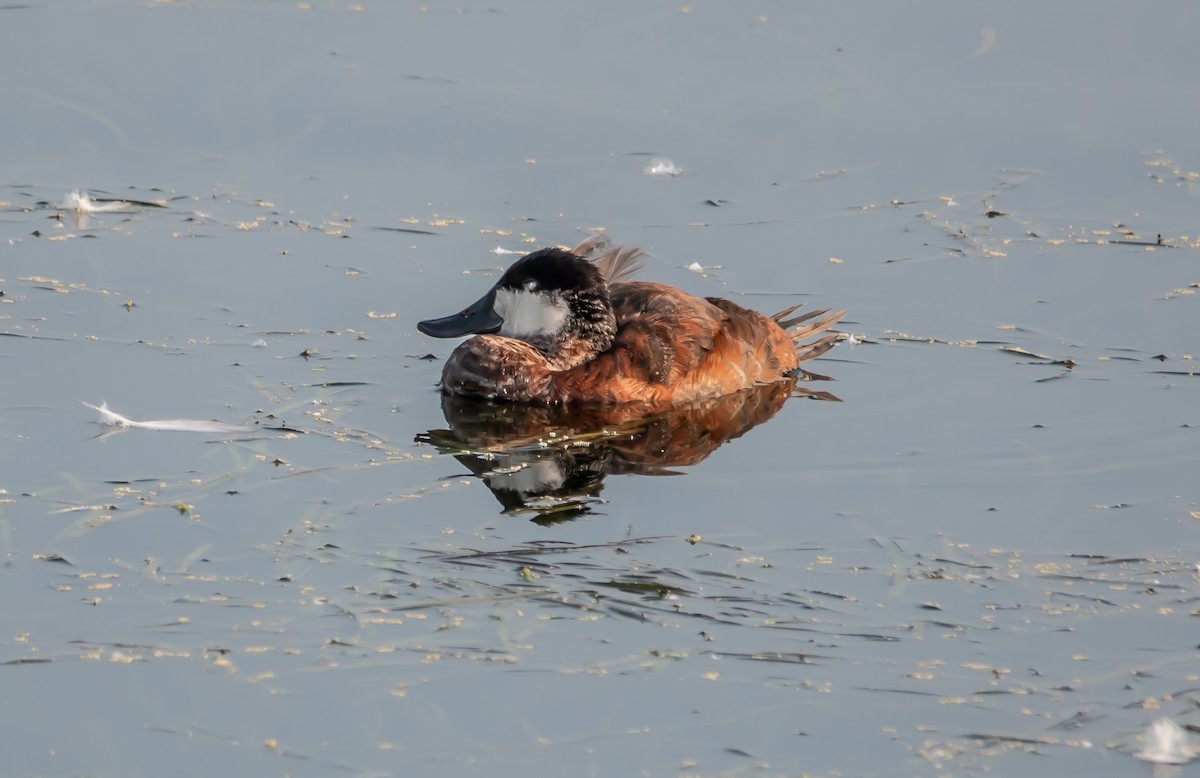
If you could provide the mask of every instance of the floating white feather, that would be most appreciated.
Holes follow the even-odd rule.
[[[90,197],[86,191],[76,190],[66,193],[64,201],[60,207],[63,210],[73,211],[79,214],[87,214],[120,211],[129,207],[130,203],[122,201],[104,202],[98,202]]]
[[[94,410],[101,414],[101,423],[112,427],[170,431],[197,432],[221,434],[231,434],[248,432],[252,429],[245,426],[233,425],[211,420],[174,419],[162,420],[136,421],[109,409],[105,401],[99,407],[83,401],[85,406]]]
[[[1149,724],[1143,736],[1143,749],[1133,754],[1136,758],[1159,764],[1183,764],[1195,758],[1199,750],[1191,744],[1187,731],[1173,720],[1163,716]]]

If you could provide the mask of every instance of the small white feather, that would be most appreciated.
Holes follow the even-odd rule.
[[[1169,717],[1162,717],[1149,724],[1143,736],[1143,748],[1133,754],[1136,758],[1159,764],[1184,764],[1197,756],[1198,750],[1190,742],[1187,731]]]
[[[80,190],[75,190],[65,194],[64,201],[60,207],[63,210],[73,211],[79,214],[89,214],[124,210],[131,204],[124,201],[98,202],[90,197],[86,191]]]

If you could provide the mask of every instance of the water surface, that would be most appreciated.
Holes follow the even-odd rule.
[[[1196,101],[1192,5],[1068,4],[1048,8],[938,3],[810,8],[787,3],[576,8],[547,3],[461,7],[233,2],[201,3],[23,3],[0,9],[5,121],[0,123],[0,382],[0,551],[0,737],[12,774],[125,776],[174,774],[879,775],[980,771],[1127,776],[1144,726],[1164,714],[1194,727],[1197,451]],[[437,432],[449,428],[435,384],[450,343],[425,339],[413,325],[476,300],[516,251],[576,242],[595,229],[651,252],[642,276],[773,312],[796,302],[848,308],[845,342],[813,366],[840,402],[786,401],[769,420],[683,464],[604,470],[568,515],[512,509]],[[208,419],[247,427],[246,433],[104,432],[86,401],[138,419]],[[73,190],[143,204],[83,219],[59,207]],[[549,474],[561,448],[519,449]],[[674,160],[683,176],[645,176],[653,158]]]

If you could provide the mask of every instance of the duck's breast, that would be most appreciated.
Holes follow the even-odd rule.
[[[477,335],[459,345],[445,363],[442,375],[443,390],[452,394],[505,400],[515,402],[539,402],[545,395],[550,376],[544,357],[538,349],[523,341],[495,335]]]

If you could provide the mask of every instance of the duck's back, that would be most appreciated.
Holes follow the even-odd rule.
[[[552,402],[595,402],[614,403],[637,402],[660,405],[723,395],[754,385],[778,380],[798,365],[793,338],[774,320],[724,299],[695,297],[670,286],[648,282],[612,283],[610,291],[619,329],[612,347],[586,364],[551,376],[548,389]]]

